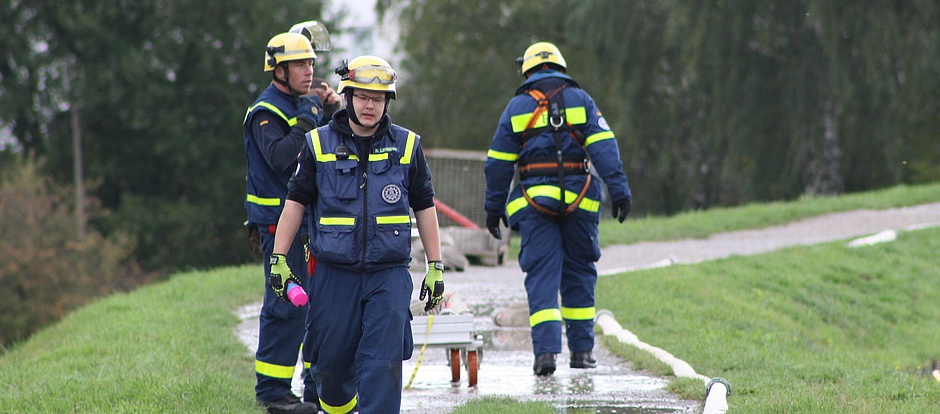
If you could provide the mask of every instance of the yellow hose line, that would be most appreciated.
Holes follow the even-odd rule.
[[[406,384],[405,389],[410,389],[414,379],[423,359],[424,354],[427,347],[431,329],[433,323],[434,315],[427,315],[429,316],[428,320],[426,337],[421,349],[419,356],[408,383]]]

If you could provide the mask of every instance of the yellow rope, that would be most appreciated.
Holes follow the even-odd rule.
[[[431,328],[433,323],[434,315],[429,314],[428,317],[427,331],[425,341],[421,348],[417,362],[414,368],[408,383],[405,387],[405,389],[410,389],[414,379],[423,359],[424,354],[427,347],[430,336]]]

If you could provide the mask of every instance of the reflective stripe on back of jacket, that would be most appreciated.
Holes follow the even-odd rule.
[[[587,156],[612,194],[629,194],[629,188],[623,172],[615,137],[591,97],[566,75],[555,71],[537,72],[521,86],[502,114],[488,154],[486,165],[487,177],[486,211],[490,214],[498,214],[505,210],[510,219],[510,225],[515,224],[514,215],[523,209],[531,208],[522,193],[522,187],[535,202],[551,210],[556,210],[562,201],[557,176],[546,175],[529,177],[522,180],[507,194],[509,185],[516,166],[556,157],[556,146],[554,133],[548,128],[535,135],[523,140],[522,136],[538,105],[536,101],[525,92],[535,86],[547,93],[563,85],[568,85],[561,93],[564,100],[566,121],[583,134],[583,143],[568,136],[561,141],[563,157],[570,159]],[[601,207],[602,190],[597,180],[593,180],[577,208],[597,215]],[[587,175],[566,175],[564,201],[566,205],[576,200],[587,179]],[[549,125],[548,113],[543,113],[542,117],[533,123],[533,128],[542,128]]]

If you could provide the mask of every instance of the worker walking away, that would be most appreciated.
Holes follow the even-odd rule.
[[[485,212],[487,229],[497,240],[502,238],[500,222],[521,234],[519,265],[524,272],[534,357],[534,374],[541,376],[551,375],[556,370],[556,355],[561,352],[562,323],[566,333],[571,368],[593,368],[597,366],[593,354],[594,341],[595,293],[597,274],[595,263],[599,258],[598,228],[603,190],[591,166],[606,186],[612,202],[613,216],[622,223],[631,209],[631,193],[624,173],[615,136],[590,95],[566,74],[566,63],[558,48],[552,43],[538,42],[527,48],[522,58],[517,59],[524,81],[502,113],[489,150],[485,166],[486,186]],[[517,169],[520,178],[510,192],[510,186]]]
[[[311,379],[304,375],[304,402],[291,391],[291,383],[304,334],[307,306],[297,307],[287,301],[285,291],[287,280],[272,277],[269,266],[278,221],[287,193],[287,183],[297,164],[297,157],[303,147],[306,132],[329,120],[323,107],[338,109],[341,99],[332,88],[326,87],[313,96],[309,96],[314,73],[316,56],[313,46],[304,35],[293,33],[282,33],[271,38],[266,47],[264,57],[264,71],[272,73],[273,80],[248,109],[244,122],[244,140],[247,158],[246,201],[249,231],[257,235],[264,258],[265,290],[259,320],[259,337],[255,358],[256,384],[255,389],[256,401],[271,413],[314,413],[318,411],[316,389]],[[292,269],[297,269],[296,282],[305,287],[310,286],[302,242],[298,242],[283,258]],[[308,232],[305,228],[297,233],[297,239]]]
[[[427,300],[425,310],[438,306],[444,292],[440,237],[431,174],[417,134],[393,123],[387,114],[391,99],[396,99],[396,73],[386,60],[373,56],[359,56],[336,69],[341,78],[337,91],[344,96],[346,108],[336,113],[330,123],[307,133],[307,145],[299,158],[299,168],[289,182],[289,191],[275,238],[272,273],[289,277],[291,270],[280,261],[293,245],[306,206],[311,206],[314,221],[311,251],[319,263],[311,285],[307,332],[302,356],[317,384],[321,407],[326,413],[399,413],[402,388],[402,361],[411,357],[413,345],[409,304],[414,286],[408,267],[411,260],[411,211],[426,254],[426,275],[420,289],[420,300]]]

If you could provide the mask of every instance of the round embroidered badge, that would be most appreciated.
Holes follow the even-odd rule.
[[[400,188],[394,184],[387,184],[382,190],[382,197],[385,202],[391,204],[397,203],[401,198],[402,193]]]

